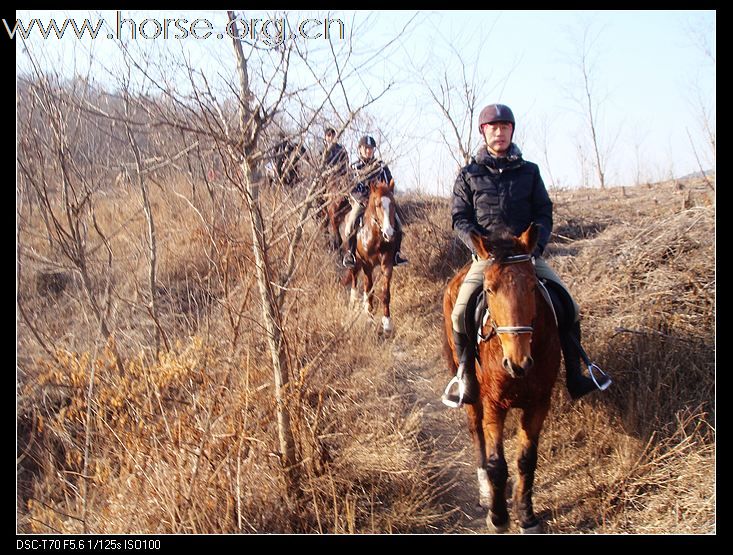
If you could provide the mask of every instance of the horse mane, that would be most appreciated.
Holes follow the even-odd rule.
[[[378,181],[377,181],[374,187],[376,191],[380,192],[382,196],[390,194],[389,185],[389,183],[385,181],[381,180],[380,180]]]

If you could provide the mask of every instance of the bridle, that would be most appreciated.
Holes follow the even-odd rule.
[[[532,334],[534,330],[533,326],[498,326],[489,311],[489,323],[494,333],[498,335],[505,334]],[[507,257],[498,262],[493,258],[489,260],[491,264],[496,263],[504,265],[528,262],[532,261],[533,257],[529,254],[523,254],[521,255],[515,255]],[[491,291],[487,289],[484,290],[486,295],[491,295]],[[487,310],[488,308],[488,296],[487,298]],[[489,339],[490,335],[483,339]]]
[[[378,220],[376,216],[378,209],[376,205],[376,201],[374,201],[375,206],[373,208],[372,219],[372,223],[376,225],[380,231],[381,234],[385,241],[389,242],[390,238],[384,233],[383,228],[383,223]],[[393,207],[394,200],[390,198],[390,203]],[[382,208],[382,214],[384,219],[384,211]]]

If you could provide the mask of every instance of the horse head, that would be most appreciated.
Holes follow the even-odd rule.
[[[370,184],[370,189],[369,204],[367,208],[375,225],[379,228],[384,241],[391,242],[395,236],[395,207],[393,194],[394,190],[394,181],[392,178],[389,183],[382,181]]]
[[[537,312],[536,296],[537,280],[531,254],[536,246],[539,234],[537,227],[533,222],[517,239],[508,230],[495,233],[488,237],[476,234],[471,235],[472,242],[479,258],[490,261],[485,270],[483,286],[486,293],[491,329],[489,333],[498,337],[503,353],[502,366],[511,377],[523,377],[534,364],[531,354],[531,346]]]

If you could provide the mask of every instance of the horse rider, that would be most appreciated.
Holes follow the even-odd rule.
[[[348,243],[348,250],[343,259],[343,265],[348,268],[355,268],[355,255],[357,239],[356,234],[356,225],[361,215],[365,212],[370,192],[370,185],[382,181],[389,183],[392,179],[392,175],[387,165],[381,160],[374,157],[374,151],[377,145],[375,139],[370,136],[362,136],[358,144],[359,158],[351,167],[354,177],[357,183],[350,193],[349,201],[351,205],[351,210],[346,219],[345,233]],[[395,267],[406,264],[410,261],[401,255],[400,250],[403,235],[401,222],[397,213],[397,206],[395,203],[395,234],[396,248],[393,262]]]
[[[273,154],[275,170],[276,175],[284,185],[290,186],[299,178],[297,166],[306,151],[304,145],[296,144],[287,137],[285,131],[279,133],[279,140],[273,150]]]
[[[469,338],[466,333],[464,315],[469,298],[483,285],[483,273],[490,261],[478,259],[469,233],[486,234],[492,226],[502,225],[508,226],[517,237],[533,222],[540,226],[537,246],[533,254],[537,278],[560,288],[566,296],[566,304],[571,305],[573,313],[572,324],[560,327],[559,332],[566,371],[566,385],[571,397],[577,399],[596,389],[606,389],[612,381],[604,373],[597,382],[582,373],[581,362],[579,307],[563,282],[542,257],[550,236],[553,224],[553,206],[536,164],[524,160],[521,151],[512,140],[516,123],[511,109],[504,104],[489,104],[479,114],[479,131],[485,142],[468,164],[460,170],[454,185],[452,201],[452,228],[472,252],[472,264],[459,290],[452,313],[453,333],[457,356],[464,369],[457,372],[464,389],[463,402],[473,404],[478,401],[478,386],[475,367],[475,338]],[[446,396],[448,400],[459,403],[454,387]]]
[[[337,134],[335,128],[328,126],[325,130],[324,148],[321,155],[321,159],[326,168],[326,172],[329,177],[340,177],[344,176],[348,173],[349,165],[349,158],[347,150],[340,144],[336,140]]]

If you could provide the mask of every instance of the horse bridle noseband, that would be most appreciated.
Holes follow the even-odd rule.
[[[525,333],[529,334],[533,333],[533,326],[497,326],[489,310],[489,322],[493,330],[497,335],[504,334],[515,333],[520,334]],[[498,263],[502,265],[512,264],[525,262],[534,260],[531,254],[523,254],[521,255],[515,255],[504,258]],[[492,293],[487,289],[485,289],[485,294],[489,295]],[[489,260],[492,264],[497,261],[493,258]],[[487,310],[488,308],[488,296],[487,298]]]

